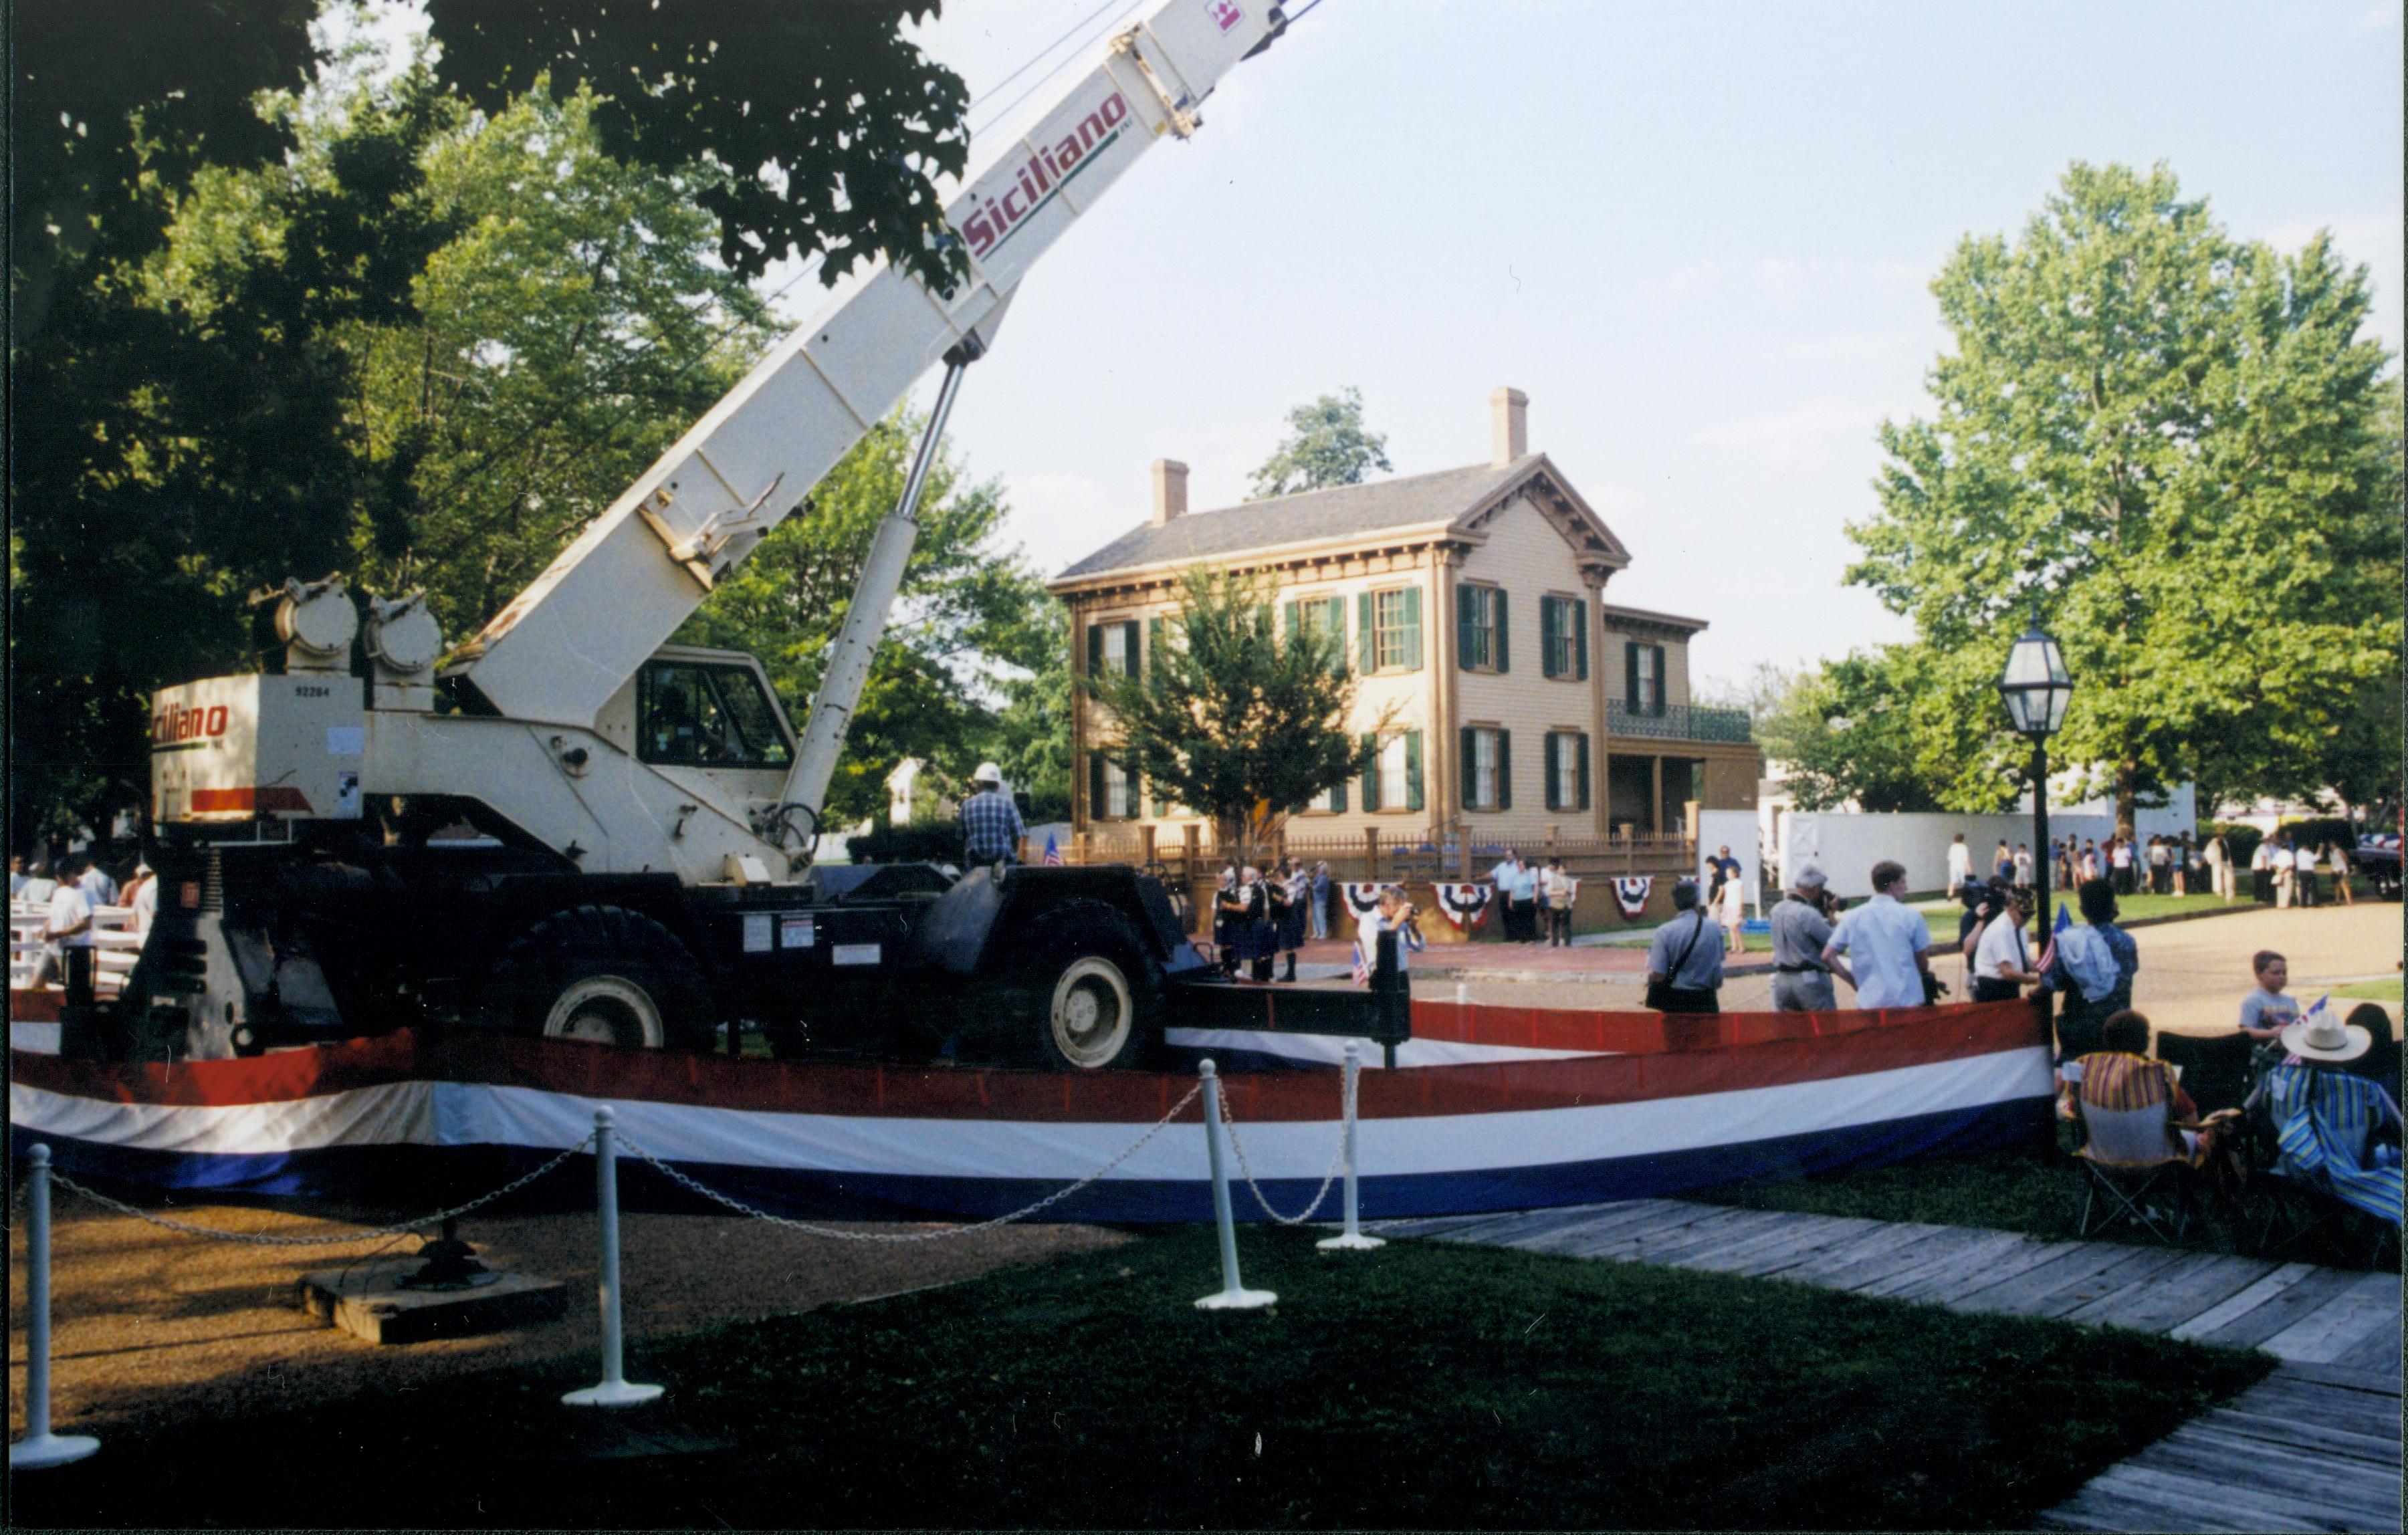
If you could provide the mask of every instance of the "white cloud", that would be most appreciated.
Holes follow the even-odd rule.
[[[1885,417],[1899,421],[1913,413],[1922,403],[1885,396],[1815,395],[1777,410],[1750,415],[1700,429],[1689,438],[1694,443],[1761,458],[1771,467],[1788,468],[1833,451],[1870,450],[1874,443],[1877,425]]]

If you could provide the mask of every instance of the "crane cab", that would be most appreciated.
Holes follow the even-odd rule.
[[[758,659],[746,653],[686,646],[666,646],[657,651],[605,707],[595,722],[595,730],[607,742],[688,789],[709,784],[722,796],[751,804],[775,803],[795,757],[796,736]]]

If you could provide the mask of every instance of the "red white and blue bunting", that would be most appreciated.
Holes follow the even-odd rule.
[[[1641,914],[1651,893],[1653,881],[1652,876],[1616,877],[1613,882],[1614,895],[1619,911],[1626,920],[1635,920]]]
[[[1384,887],[1380,882],[1345,882],[1341,887],[1348,909],[1355,918],[1359,919],[1369,914],[1377,908],[1381,892]]]
[[[1480,882],[1436,883],[1435,888],[1439,907],[1451,924],[1458,929],[1476,930],[1484,920],[1495,892],[1493,884]]]

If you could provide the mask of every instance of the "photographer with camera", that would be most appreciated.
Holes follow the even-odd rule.
[[[1822,953],[1833,932],[1827,877],[1817,865],[1810,862],[1801,865],[1793,880],[1793,887],[1774,908],[1770,919],[1775,972],[1771,994],[1776,1011],[1828,1011],[1837,1008],[1831,968],[1823,963]]]

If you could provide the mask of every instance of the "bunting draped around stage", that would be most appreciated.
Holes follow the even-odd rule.
[[[1434,886],[1439,907],[1449,922],[1458,929],[1476,930],[1484,922],[1494,895],[1494,885],[1482,882],[1441,882]]]
[[[1652,890],[1653,876],[1617,877],[1613,880],[1613,889],[1618,909],[1626,920],[1635,920],[1642,913]]]
[[[408,1212],[477,1195],[583,1138],[607,1102],[629,1145],[767,1209],[825,1217],[974,1219],[1011,1211],[1102,1168],[1141,1137],[1193,1084],[1191,1070],[1096,1073],[739,1060],[536,1040],[454,1038],[438,1043],[403,1034],[230,1061],[118,1066],[12,1049],[10,1099],[14,1149],[46,1141],[64,1171],[180,1188],[382,1201]],[[1361,1208],[1373,1219],[1659,1196],[1745,1178],[1797,1175],[2049,1134],[2052,1087],[2046,1023],[2028,1003],[2007,1002],[1893,1011],[1668,1016],[1414,1002],[1413,1030],[1393,1070],[1367,1069],[1360,1091]],[[1339,1133],[1339,1039],[1171,1031],[1179,1056],[1218,1058],[1252,1169],[1273,1202],[1300,1209],[1328,1169]],[[1046,1212],[1046,1219],[1142,1222],[1210,1219],[1210,1184],[1197,1108],[1098,1181]],[[657,1172],[633,1159],[622,1170],[630,1201],[656,1208],[695,1208]],[[516,1200],[582,1209],[591,1180],[547,1178]]]
[[[1378,882],[1345,882],[1340,886],[1348,910],[1358,920],[1377,908],[1380,893],[1385,887]]]

